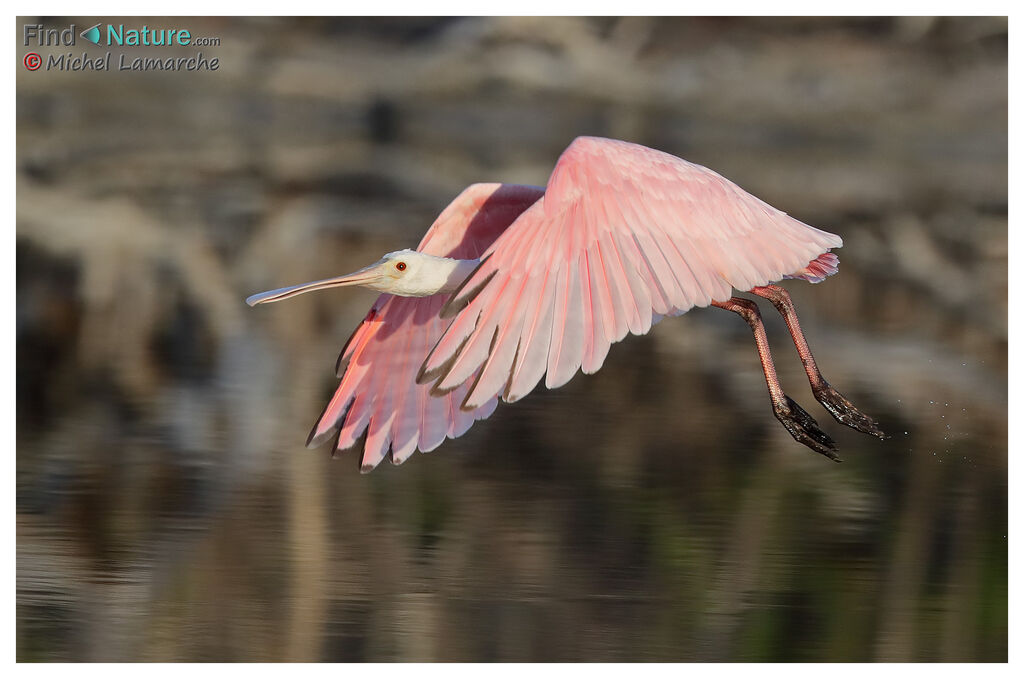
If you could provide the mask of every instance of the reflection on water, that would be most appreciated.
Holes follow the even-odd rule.
[[[196,34],[223,36],[225,72],[191,80],[105,75],[18,74],[18,655],[21,660],[1001,660],[1007,659],[1006,162],[1006,21],[607,20],[554,22],[421,20],[304,22],[195,21]],[[824,375],[893,435],[884,443],[839,426],[814,402],[781,320],[762,304],[783,385],[838,442],[844,463],[836,465],[796,444],[772,417],[749,329],[733,313],[699,309],[614,347],[602,371],[507,406],[431,454],[360,476],[355,455],[303,450],[304,436],[334,387],[333,358],[374,297],[369,291],[335,290],[256,310],[241,303],[253,291],[353,270],[417,240],[442,205],[470,180],[543,182],[561,147],[579,133],[627,137],[709,164],[797,217],[844,235],[840,275],[819,286],[787,282]],[[326,52],[301,52],[300,43],[265,43],[269,30],[322,33]],[[601,88],[588,78],[586,64],[607,67]],[[554,60],[531,78],[536,59]]]

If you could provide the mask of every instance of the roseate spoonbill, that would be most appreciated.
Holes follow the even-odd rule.
[[[416,249],[388,253],[378,262],[348,275],[256,294],[245,300],[251,305],[281,300],[313,290],[356,284],[383,292],[341,352],[335,371],[341,382],[306,440],[311,448],[335,436],[334,451],[352,448],[366,432],[361,468],[368,472],[389,454],[397,465],[417,450],[430,451],[493,413],[499,399],[513,403],[528,394],[546,373],[545,386],[555,389],[569,381],[579,368],[590,374],[601,368],[611,344],[630,334],[643,334],[664,317],[711,305],[740,314],[753,331],[775,415],[797,441],[836,461],[836,445],[812,417],[781,390],[758,307],[752,300],[733,296],[733,288],[768,299],[783,314],[817,399],[840,423],[884,439],[877,425],[828,384],[817,369],[787,291],[771,283],[788,277],[816,283],[837,272],[838,258],[828,250],[842,246],[841,238],[797,221],[746,192],[713,171],[659,151],[616,140],[580,136],[562,153],[545,188],[494,183],[470,185],[441,213]]]

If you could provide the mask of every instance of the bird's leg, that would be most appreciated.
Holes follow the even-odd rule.
[[[742,298],[734,297],[725,302],[711,302],[714,306],[740,314],[752,329],[771,399],[775,416],[797,441],[835,461],[841,461],[835,452],[836,445],[807,412],[783,392],[772,360],[766,333],[758,307],[754,302]]]
[[[785,289],[776,285],[751,288],[750,292],[769,300],[783,316],[805,369],[814,396],[833,416],[838,422],[862,432],[884,439],[888,436],[881,430],[873,419],[858,409],[823,378],[812,355],[807,342],[802,332],[793,302]]]

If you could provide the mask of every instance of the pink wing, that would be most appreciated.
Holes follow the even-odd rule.
[[[667,154],[626,142],[580,137],[565,150],[552,174],[544,197],[532,205],[487,251],[483,262],[441,312],[445,316],[457,315],[423,365],[417,379],[434,383],[434,393],[461,393],[470,377],[477,375],[461,406],[472,411],[499,395],[511,403],[530,393],[545,373],[548,389],[564,385],[580,367],[588,374],[599,370],[611,345],[628,333],[643,334],[662,317],[730,298],[733,289],[745,290],[790,276],[815,281],[835,272],[838,259],[827,250],[843,245],[838,236],[810,227],[773,208],[712,171]]]
[[[355,447],[365,430],[367,434],[361,465],[365,472],[376,466],[391,451],[393,463],[401,463],[417,449],[426,452],[434,449],[447,438],[461,436],[476,420],[488,417],[495,410],[497,399],[488,399],[475,409],[459,409],[467,388],[458,389],[441,397],[431,397],[429,387],[416,384],[416,373],[430,349],[442,335],[449,322],[438,315],[447,298],[443,295],[420,298],[398,297],[386,294],[380,296],[340,354],[336,371],[342,381],[308,437],[307,446],[317,446],[337,433],[336,450]],[[467,188],[440,214],[417,248],[422,253],[461,259],[476,259],[531,204],[544,194],[541,188],[498,184],[476,184]]]

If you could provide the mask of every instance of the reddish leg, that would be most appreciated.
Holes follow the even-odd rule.
[[[769,300],[783,316],[803,364],[815,397],[833,416],[840,423],[863,432],[883,439],[887,437],[872,418],[860,411],[822,377],[800,327],[795,308],[786,289],[773,285],[753,288],[750,292]]]
[[[837,461],[841,461],[835,452],[836,448],[835,444],[829,436],[823,432],[812,417],[782,391],[772,359],[764,326],[758,307],[754,302],[742,298],[734,297],[725,302],[712,302],[714,306],[740,314],[752,329],[771,398],[774,414],[796,440],[815,451]]]

